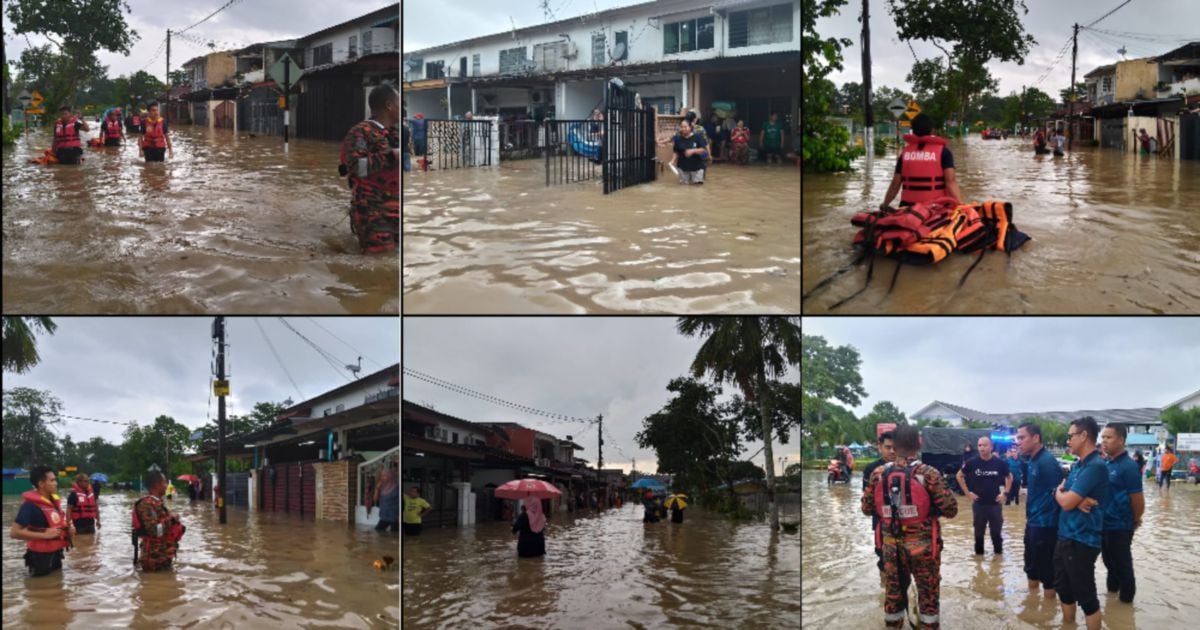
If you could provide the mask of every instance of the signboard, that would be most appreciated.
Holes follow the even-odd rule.
[[[44,108],[30,108],[25,110],[26,113],[32,115],[41,115],[45,113]]]
[[[296,84],[299,80],[303,73],[303,69],[285,53],[271,67],[268,74],[279,86],[285,87]],[[285,86],[285,74],[287,81],[287,86]]]
[[[1162,442],[1166,440],[1168,436],[1168,432],[1166,428],[1161,426],[1156,428],[1154,434],[1157,441]]]
[[[906,117],[910,120],[916,117],[921,111],[921,109],[915,100],[910,100],[907,105],[907,108],[905,112]]]
[[[65,471],[70,472],[75,472],[77,471],[77,467],[73,466],[67,466],[66,468],[65,466]]]
[[[888,110],[892,112],[895,118],[900,118],[905,112],[907,108],[906,104],[902,99],[898,98],[889,103]]]
[[[42,104],[44,100],[43,96],[38,91],[34,90],[32,93],[32,104],[36,106]]]
[[[901,120],[899,124],[899,127],[904,128],[911,128],[911,122],[907,120]]]
[[[230,394],[229,381],[227,380],[214,380],[214,395],[219,396],[227,396]]]
[[[1176,451],[1200,451],[1200,433],[1179,433],[1176,439]]]
[[[877,423],[876,428],[876,440],[878,441],[879,436],[885,432],[894,430],[898,424],[895,423]]]
[[[18,100],[22,103],[23,107],[28,108],[32,100],[32,96],[27,90],[23,90],[19,95]]]

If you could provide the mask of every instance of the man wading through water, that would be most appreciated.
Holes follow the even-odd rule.
[[[1002,504],[1005,498],[1011,491],[1012,477],[1007,463],[993,455],[993,444],[990,436],[979,437],[978,444],[979,456],[967,461],[957,475],[958,482],[967,497],[972,500],[972,508],[974,519],[975,555],[984,555],[984,529],[989,527],[995,555],[1002,554],[1002,542],[1001,531],[1003,524]]]
[[[401,155],[401,134],[398,128],[401,113],[399,95],[392,86],[382,85],[373,89],[367,98],[372,113],[370,118],[353,126],[342,143],[340,158],[339,174],[346,177],[352,192],[350,216],[352,230],[357,237],[362,250],[367,253],[395,252],[399,238],[399,190]]]

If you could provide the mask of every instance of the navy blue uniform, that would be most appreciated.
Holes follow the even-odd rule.
[[[1107,467],[1098,449],[1073,464],[1064,486],[1064,491],[1074,492],[1086,498],[1093,498],[1099,503],[1087,514],[1078,508],[1061,512],[1059,522],[1059,539],[1055,548],[1055,582],[1060,602],[1067,605],[1078,604],[1086,616],[1099,611],[1099,601],[1096,594],[1095,579],[1095,561],[1101,550],[1104,514],[1111,500],[1111,490],[1108,480]]]
[[[1061,509],[1053,495],[1062,478],[1062,471],[1055,457],[1043,447],[1029,461],[1025,475],[1027,520],[1024,538],[1025,547],[1024,558],[1024,569],[1029,580],[1041,582],[1044,587],[1050,589],[1055,588],[1053,556],[1058,536],[1058,522]]]
[[[1112,492],[1112,500],[1104,511],[1102,543],[1102,559],[1107,570],[1106,586],[1109,592],[1119,592],[1120,601],[1131,603],[1135,592],[1135,580],[1131,550],[1132,539],[1135,527],[1131,496],[1143,493],[1143,483],[1139,465],[1125,452],[1121,452],[1118,456],[1109,460],[1107,466],[1109,484]]]

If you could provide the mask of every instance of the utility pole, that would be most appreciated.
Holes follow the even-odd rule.
[[[166,81],[169,91],[171,86],[170,73],[170,52],[171,32],[169,28],[167,31],[166,44]]]
[[[1070,150],[1073,143],[1074,135],[1073,118],[1074,120],[1074,108],[1076,100],[1075,80],[1076,72],[1077,48],[1077,39],[1080,26],[1074,23],[1072,54],[1072,65],[1071,82],[1069,88],[1068,137],[1068,150]]]
[[[869,160],[873,154],[874,148],[873,142],[874,136],[872,102],[870,48],[869,15],[869,0],[863,0],[862,25],[862,42],[863,50],[862,61],[864,112],[864,147]]]
[[[599,425],[598,430],[598,465],[597,470],[603,469],[603,452],[602,448],[603,444],[603,416],[598,414],[598,421]]]
[[[217,342],[217,381],[216,385],[218,397],[218,454],[217,458],[218,472],[218,494],[219,524],[226,524],[226,508],[225,504],[226,486],[225,433],[226,410],[225,399],[228,389],[228,385],[225,380],[225,317],[217,316],[214,321],[213,328],[213,336]]]

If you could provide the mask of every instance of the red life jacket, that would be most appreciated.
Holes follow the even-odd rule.
[[[912,204],[931,201],[946,196],[944,172],[941,165],[941,153],[946,144],[946,139],[931,135],[919,136],[909,134],[904,136],[906,145],[902,153],[901,178],[903,185],[901,196],[901,204]]]
[[[132,122],[135,127],[136,127],[140,126],[141,120],[140,116],[135,114],[132,118]]]
[[[163,128],[164,119],[160,117],[155,121],[148,119],[145,120],[146,127],[142,142],[142,148],[166,148],[166,143]],[[135,116],[135,125],[137,123]]]
[[[24,501],[33,504],[41,510],[51,528],[58,528],[61,533],[59,538],[51,540],[26,540],[27,550],[42,553],[52,553],[65,548],[67,544],[66,518],[56,502],[47,499],[35,490],[30,490],[21,495]]]
[[[71,519],[76,520],[86,518],[96,519],[98,515],[98,505],[94,494],[94,490],[90,489],[86,491],[77,484],[73,484],[73,489],[77,497],[77,502],[72,511]]]
[[[110,118],[105,120],[104,130],[106,138],[121,138],[121,123],[120,119],[114,119]]]
[[[933,555],[936,562],[938,555],[938,522],[931,497],[925,486],[924,476],[915,473],[921,462],[915,461],[904,468],[897,467],[893,462],[885,465],[879,481],[874,490],[875,511],[879,518],[876,528],[876,545],[881,547],[883,532],[892,530],[894,521],[897,529],[902,530],[906,526],[932,522],[933,526]],[[897,503],[897,509],[895,514],[891,504],[894,499]]]
[[[65,124],[60,119],[55,122],[53,146],[54,150],[65,148],[81,148],[81,142],[76,129],[77,118],[73,117]]]

